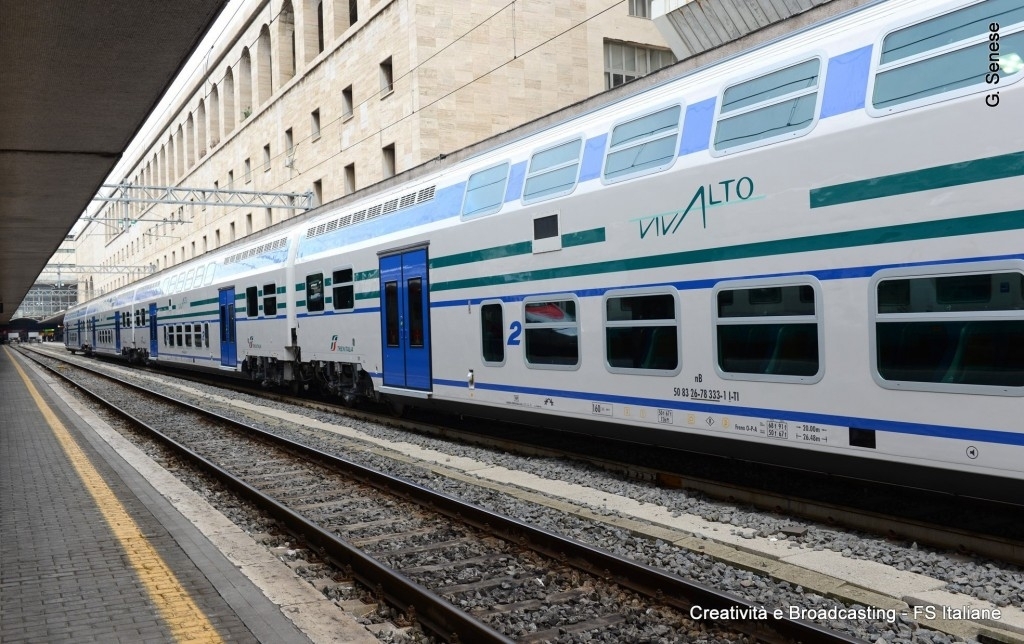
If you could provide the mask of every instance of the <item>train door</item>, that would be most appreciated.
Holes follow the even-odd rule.
[[[383,351],[383,386],[407,388],[427,391],[431,389],[430,329],[429,320],[429,290],[426,249],[419,249],[380,258],[381,327]]]
[[[234,287],[229,287],[219,290],[219,312],[221,356],[221,365],[227,367],[235,367],[237,363],[236,334],[235,295]]]
[[[151,303],[149,306],[149,324],[150,356],[154,357],[158,356],[158,349],[159,345],[158,340],[157,315],[157,308],[155,303]]]
[[[94,316],[90,321],[91,331],[91,346],[94,351],[97,344],[97,320]]]
[[[79,319],[76,324],[75,345],[79,349],[84,342],[85,336],[83,330],[83,320]]]
[[[114,333],[115,351],[120,354],[121,348],[121,313],[116,311],[114,313]]]

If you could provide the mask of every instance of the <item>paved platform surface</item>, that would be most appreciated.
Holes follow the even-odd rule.
[[[222,554],[82,420],[9,348],[0,346],[0,642],[171,642],[175,641],[302,642],[311,641]]]

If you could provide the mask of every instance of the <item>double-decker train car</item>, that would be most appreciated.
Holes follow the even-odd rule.
[[[349,402],[385,398],[397,406],[438,406],[598,435],[1003,500],[1024,500],[1024,179],[1024,6],[1017,0],[891,1],[875,3],[446,165],[322,207],[309,218],[181,264],[149,280],[69,311],[68,349],[81,349],[89,333],[111,329],[115,338],[87,343],[93,351],[131,355],[116,337],[133,321],[135,357],[152,362],[223,371],[267,383],[328,391]]]

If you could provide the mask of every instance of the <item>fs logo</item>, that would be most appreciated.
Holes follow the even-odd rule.
[[[351,346],[341,345],[338,344],[338,335],[333,335],[331,344],[330,349],[331,352],[347,352],[351,353],[354,352],[354,338]]]
[[[261,349],[262,347],[261,345],[254,342],[254,336],[250,336],[247,340],[248,348],[253,349]]]

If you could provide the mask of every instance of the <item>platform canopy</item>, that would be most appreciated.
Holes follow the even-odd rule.
[[[225,0],[0,0],[0,323],[8,322],[34,281],[86,207],[222,9]]]

